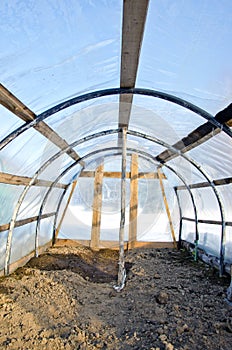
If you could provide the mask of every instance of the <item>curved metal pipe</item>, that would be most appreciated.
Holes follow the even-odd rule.
[[[106,151],[112,151],[114,150],[118,152],[121,148],[119,147],[114,147],[102,150],[97,150],[90,153],[82,158],[81,158],[76,162],[72,164],[61,173],[56,179],[50,187],[45,195],[39,212],[36,229],[36,235],[38,238],[40,227],[40,219],[42,215],[43,209],[46,203],[48,197],[53,188],[58,181],[70,170],[75,166],[79,164],[82,161],[84,161],[89,158],[96,154],[99,154]],[[174,169],[170,166],[165,164],[164,166],[168,168],[171,171],[182,181],[189,193],[192,201],[195,213],[196,229],[197,227],[197,222],[198,224],[196,207],[194,202],[194,198],[192,194],[191,190],[187,184],[186,183],[183,177]],[[141,158],[145,158],[150,160],[151,161],[155,164],[157,164],[157,162],[155,158],[148,153],[143,151],[131,148],[127,148],[127,151],[130,151],[130,153],[138,153]],[[38,251],[38,240],[36,240],[37,244],[35,249],[37,253]],[[106,157],[107,157],[114,155],[112,154],[107,153]],[[78,174],[82,171],[78,171],[78,173],[74,176],[78,176]],[[98,158],[102,158],[102,154],[101,156]],[[96,159],[95,157],[94,162]],[[122,153],[117,153],[120,154]]]
[[[51,108],[37,116],[33,121],[24,124],[15,130],[6,137],[0,142],[0,150],[4,148],[7,144],[13,140],[18,136],[27,130],[36,125],[50,116],[62,110],[82,102],[97,98],[102,97],[121,94],[136,94],[140,95],[153,97],[165,100],[181,106],[192,111],[201,116],[210,122],[214,126],[222,130],[232,138],[232,132],[228,126],[222,124],[216,120],[211,114],[189,102],[185,100],[170,94],[154,90],[139,88],[111,88],[113,89],[108,89],[96,91],[79,96],[73,98],[63,102]]]
[[[49,159],[48,161],[44,163],[41,167],[35,174],[28,185],[25,188],[21,195],[17,204],[14,211],[10,225],[7,242],[6,248],[5,271],[6,274],[8,274],[8,270],[10,258],[12,235],[17,215],[22,202],[27,192],[38,176],[42,171],[56,159],[70,148],[89,140],[102,136],[104,136],[118,132],[122,129],[118,128],[120,129],[111,130],[100,132],[94,135],[90,135],[85,137],[80,140],[74,142],[65,149],[60,151]],[[213,186],[217,194],[217,192],[213,183],[208,178],[204,173],[200,166],[194,161],[188,157],[180,151],[175,149],[175,148],[160,140],[155,137],[150,136],[137,132],[128,130],[128,134],[142,138],[159,144],[171,150],[184,158],[196,167],[203,175],[209,183],[212,188]],[[224,221],[222,237],[222,241],[225,245],[224,238],[225,224],[223,207],[221,206],[220,210],[223,218],[222,223]],[[220,255],[221,260],[224,259],[224,255],[224,249],[222,249]],[[223,260],[223,265],[225,261]],[[138,149],[136,152],[138,153]],[[75,162],[72,164],[76,164]]]
[[[182,209],[180,203],[180,199],[176,188],[174,186],[175,195],[176,193],[177,200],[179,211],[180,220],[179,227],[178,244],[178,248],[180,251],[181,246],[182,236],[182,226],[183,220]]]
[[[214,185],[213,181],[205,171],[197,162],[180,151],[177,152],[173,146],[173,150],[173,152],[177,153],[195,167],[205,178],[213,190],[217,201],[219,206],[221,218],[222,226],[221,237],[220,258],[220,267],[219,272],[221,276],[223,275],[224,271],[224,267],[225,245],[225,220],[224,207],[222,201],[218,192],[215,185]],[[155,142],[165,146],[166,148],[166,143],[162,141],[163,142],[157,142],[157,138],[150,136],[146,136],[146,135],[139,132],[133,131],[128,130],[128,135],[130,134],[136,136]],[[169,147],[169,149],[172,149],[172,147]]]

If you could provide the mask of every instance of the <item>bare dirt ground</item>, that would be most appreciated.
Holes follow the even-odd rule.
[[[113,289],[117,276],[117,266],[118,252],[106,250],[94,253],[87,248],[62,247],[50,249],[47,253],[36,259],[32,259],[27,265],[8,277],[0,280],[0,349],[43,350],[78,349],[82,350],[105,349],[115,350],[119,349],[180,350],[232,350],[232,308],[225,300],[227,287],[231,284],[228,277],[219,278],[217,272],[200,262],[194,262],[193,257],[183,250],[179,252],[169,249],[146,249],[132,250],[126,253],[127,281],[124,290],[118,293]]]

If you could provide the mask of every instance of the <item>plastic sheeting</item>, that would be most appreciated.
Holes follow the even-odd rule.
[[[19,98],[25,105],[38,114],[72,97],[88,92],[120,86],[120,72],[123,0],[78,1],[42,1],[36,2],[3,0],[0,4],[1,24],[0,72],[3,85]],[[232,5],[230,0],[219,1],[204,0],[200,2],[172,0],[162,1],[150,1],[141,50],[136,85],[169,93],[193,103],[214,115],[230,103],[232,86],[230,77],[232,72],[231,57]],[[70,166],[69,171],[60,179],[60,183],[69,184],[77,177],[78,183],[65,217],[59,234],[59,238],[90,239],[93,209],[94,179],[78,177],[82,169],[95,171],[104,158],[105,171],[121,171],[120,138],[117,133],[92,139],[74,146],[75,155],[85,158],[79,165],[66,153],[56,159],[39,174],[38,179],[54,181]],[[130,171],[130,148],[137,152],[150,154],[154,159],[171,146],[187,136],[206,122],[204,118],[182,107],[161,99],[134,95],[128,128],[160,140],[163,145],[132,135],[127,136],[128,157],[126,171]],[[179,211],[173,187],[183,185],[181,176],[188,185],[204,182],[231,177],[232,161],[232,139],[222,131],[216,136],[212,128],[211,138],[197,145],[184,154],[190,161],[176,154],[162,169],[168,180],[163,180],[177,238],[179,228]],[[82,102],[49,116],[45,121],[57,134],[69,144],[96,133],[118,128],[119,118],[119,94]],[[61,149],[31,127],[6,146],[0,153],[0,172],[31,177]],[[171,234],[158,180],[140,179],[139,184],[138,223],[138,240],[171,241]],[[120,217],[120,179],[103,179],[103,201],[100,240],[117,240]],[[192,189],[199,220],[221,220],[220,207],[212,187]],[[11,263],[34,250],[36,222],[13,229],[13,237]],[[0,224],[6,224],[10,222],[15,207],[24,187],[0,183],[0,201],[1,207]],[[25,219],[38,214],[49,187],[32,186],[26,195],[16,219]],[[219,256],[221,235],[221,224],[199,223],[199,245]],[[0,111],[1,128],[0,135],[1,140],[24,123],[23,121],[1,106]],[[231,220],[231,185],[216,186],[227,222]],[[195,220],[194,208],[187,189],[178,191],[183,216]],[[52,238],[54,221],[53,217],[40,220],[39,244],[43,245]],[[47,199],[43,213],[55,211],[64,189],[54,188]],[[182,238],[194,243],[196,224],[192,222],[183,220]],[[149,157],[140,155],[139,162],[140,171],[157,172],[158,162],[148,162]],[[230,262],[232,241],[231,226],[226,225],[226,260]],[[126,238],[128,238],[130,185],[127,179]],[[4,257],[7,232],[0,232],[1,253]],[[62,202],[58,218],[58,223],[70,192],[70,187]],[[5,264],[1,258],[0,269]],[[124,104],[125,109],[131,106]],[[172,167],[176,174],[168,166]]]

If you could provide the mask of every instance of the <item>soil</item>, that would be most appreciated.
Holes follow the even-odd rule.
[[[116,292],[113,287],[117,281],[118,252],[109,250],[94,252],[85,247],[64,247],[51,249],[46,253],[34,259],[11,275],[0,280],[0,349],[43,350],[78,349],[82,350],[105,349],[115,350],[119,349],[180,350],[232,350],[232,307],[226,301],[226,291],[230,283],[229,277],[219,278],[217,271],[199,261],[195,262],[189,252],[166,249],[143,249],[131,250],[126,253],[126,262],[127,274],[126,285],[121,292]]]

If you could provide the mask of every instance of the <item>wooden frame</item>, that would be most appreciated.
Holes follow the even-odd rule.
[[[38,117],[25,105],[15,96],[0,83],[0,103],[11,112],[17,116],[21,119],[26,122],[30,122]],[[68,148],[67,153],[72,159],[76,161],[80,158],[74,150],[70,148],[67,142],[63,139],[50,127],[46,123],[42,121],[33,127],[40,133],[59,148],[62,149]]]
[[[37,221],[38,217],[39,216],[35,216],[30,218],[24,219],[22,219],[15,222],[15,227],[17,227],[25,225],[32,222]],[[2,232],[10,229],[10,223],[8,223],[6,224],[0,225],[0,232]],[[44,219],[55,215],[57,213],[53,212],[52,213],[44,214],[42,215],[41,219]]]
[[[138,204],[138,154],[132,154],[131,159],[131,171],[130,192],[130,206],[129,227],[129,241],[132,247],[135,241],[137,241],[137,224]]]
[[[187,137],[185,137],[173,145],[173,147],[179,150],[184,153],[198,146],[212,137],[216,135],[221,132],[221,128],[217,128],[208,121],[200,126],[189,134]],[[216,121],[222,124],[226,124],[228,127],[232,126],[232,117],[231,119],[232,111],[232,104],[231,104],[223,110],[217,113],[215,117]],[[161,163],[169,161],[179,155],[170,150],[165,150],[156,157],[157,161],[161,162]]]
[[[32,179],[31,177],[21,176],[11,174],[7,173],[0,172],[0,183],[3,183],[13,185],[20,185],[25,186],[29,185],[29,184]],[[44,180],[40,179],[36,179],[32,186],[36,186],[49,187],[51,186],[53,182],[51,181]],[[57,183],[54,187],[64,189],[69,185],[65,184]]]
[[[93,209],[92,221],[91,242],[91,248],[94,250],[98,250],[99,248],[100,234],[101,216],[102,200],[102,186],[103,180],[104,164],[101,164],[96,170],[95,175],[94,188]]]

